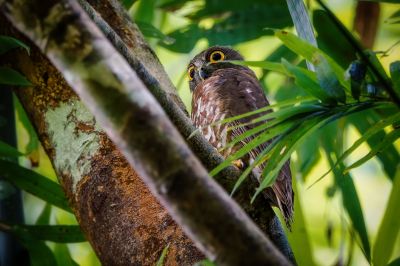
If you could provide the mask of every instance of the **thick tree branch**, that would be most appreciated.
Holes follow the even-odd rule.
[[[214,168],[224,160],[209,143],[200,134],[196,134],[193,138],[187,139],[195,129],[187,115],[185,108],[176,91],[159,61],[151,49],[146,43],[141,33],[136,25],[132,22],[119,2],[114,0],[78,0],[80,4],[113,45],[124,57],[135,71],[146,86],[156,98],[191,148],[207,169],[210,170]],[[292,251],[279,221],[266,199],[259,198],[252,206],[250,203],[251,194],[254,193],[256,184],[253,183],[242,189],[235,197],[236,200],[258,225],[270,238],[278,248],[288,259],[294,263],[295,261]],[[238,169],[232,166],[225,169],[216,177],[217,182],[230,192],[241,173]]]
[[[136,173],[102,130],[92,115],[85,107],[60,74],[41,52],[28,40],[16,32],[0,13],[0,35],[9,35],[21,40],[32,48],[30,55],[23,51],[15,51],[2,58],[6,62],[26,76],[35,86],[27,88],[21,88],[15,91],[35,127],[43,146],[51,161],[72,208],[86,237],[90,242],[103,265],[155,265],[164,247],[169,245],[168,254],[165,260],[165,266],[191,265],[204,258],[191,241],[156,200]]]
[[[35,42],[62,72],[68,81],[95,115],[100,123],[128,160],[138,171],[152,191],[165,205],[169,211],[208,256],[214,259],[221,265],[260,265],[268,263],[279,265],[289,264],[233,201],[208,177],[207,173],[187,147],[184,141],[169,121],[162,110],[121,56],[113,49],[87,17],[73,1],[58,2],[54,1],[1,1],[1,11]],[[200,206],[198,202],[208,202]],[[40,6],[40,12],[36,9]]]

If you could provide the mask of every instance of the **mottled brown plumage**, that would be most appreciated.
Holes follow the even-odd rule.
[[[259,125],[255,124],[245,124],[256,117],[265,114],[265,112],[252,116],[227,124],[217,124],[214,126],[209,126],[213,123],[223,119],[256,110],[269,105],[269,103],[253,71],[244,66],[235,65],[225,60],[243,60],[242,56],[231,48],[215,46],[204,51],[193,58],[188,67],[189,83],[192,94],[192,113],[191,117],[193,122],[196,127],[200,128],[202,133],[205,137],[216,149],[220,150],[234,138]],[[292,181],[289,162],[286,162],[280,172],[276,181],[271,187],[266,189],[265,193],[272,204],[280,208],[285,218],[286,223],[289,228],[293,217],[293,198]],[[251,151],[242,160],[247,166],[251,163],[259,153],[267,147],[269,143],[264,143]],[[228,149],[223,149],[221,153],[225,158],[245,145],[255,137],[254,135],[245,139],[233,147]],[[253,170],[258,179],[264,165]],[[232,130],[227,130],[233,126],[235,125]]]

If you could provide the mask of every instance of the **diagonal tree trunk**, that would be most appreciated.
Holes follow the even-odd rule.
[[[126,234],[126,230],[137,229],[136,225],[148,218],[150,225],[152,220],[157,227],[159,224],[156,216],[167,217],[160,214],[159,206],[152,205],[153,215],[146,213],[135,219],[129,216],[127,220],[120,218],[121,214],[127,214],[126,210],[131,210],[130,216],[139,210],[134,208],[137,202],[142,202],[141,206],[147,205],[149,196],[144,201],[140,196],[132,198],[133,191],[142,191],[143,184],[136,183],[132,186],[132,179],[138,179],[121,156],[116,150],[75,96],[67,90],[57,90],[55,93],[54,89],[36,93],[32,90],[30,95],[25,92],[20,92],[20,96],[28,110],[32,114],[38,129],[42,128],[41,136],[45,144],[47,139],[47,149],[53,158],[53,162],[63,181],[81,224],[103,262],[111,264],[118,262],[133,263],[134,261],[142,263],[146,261],[131,257],[123,258],[125,254],[136,254],[131,250],[142,243],[134,243],[130,245],[132,241],[131,235]],[[192,262],[194,258],[200,258],[177,228],[170,220],[162,233],[154,230],[154,234],[148,234],[148,238],[167,234],[166,240],[154,241],[157,250],[148,256],[153,256],[153,261],[148,261],[149,264],[154,263],[154,259],[160,252],[160,244],[176,239],[176,250],[179,254],[180,243],[185,243],[187,250],[186,255],[176,255],[180,265]],[[68,157],[57,158],[57,153],[62,154],[56,144],[60,144],[64,137],[64,143],[77,142],[93,152],[88,154],[76,147],[82,156],[74,162],[64,162]],[[71,130],[68,137],[56,134],[61,127],[66,131]],[[108,243],[120,244],[125,241],[127,247],[122,250]],[[86,172],[88,165],[81,161],[90,160],[90,171]],[[116,234],[103,235],[98,232],[113,232]],[[54,83],[54,75],[47,76],[51,78],[50,86]],[[59,113],[55,112],[61,105],[64,109]],[[38,112],[39,107],[43,110],[43,114],[33,114]],[[99,149],[95,145],[98,141],[101,145]],[[148,228],[144,227],[142,231],[148,233]],[[140,241],[144,240],[138,237],[132,239]],[[189,254],[194,254],[192,258],[187,259]],[[253,215],[261,216],[253,210]],[[64,122],[57,123],[57,118]],[[173,234],[168,234],[175,227]],[[97,227],[91,223],[97,223]],[[104,165],[108,160],[109,164]],[[45,84],[49,83],[49,78]],[[36,97],[36,101],[32,101]],[[141,249],[133,249],[137,251]]]

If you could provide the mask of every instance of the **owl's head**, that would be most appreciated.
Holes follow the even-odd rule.
[[[192,93],[197,86],[197,85],[212,76],[213,72],[219,69],[228,68],[237,68],[242,69],[247,68],[242,66],[236,65],[225,61],[232,60],[243,60],[243,57],[236,51],[228,47],[220,46],[214,46],[205,50],[194,57],[190,62],[187,69],[187,73],[189,80],[189,86]]]

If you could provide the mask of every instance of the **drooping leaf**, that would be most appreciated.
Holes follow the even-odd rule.
[[[390,73],[392,81],[393,87],[398,94],[400,95],[400,61],[395,61],[390,64]]]
[[[351,62],[357,59],[355,50],[348,41],[332,22],[327,15],[325,11],[318,9],[313,12],[313,24],[318,34],[317,39],[318,43],[318,47],[327,54],[329,54],[342,68],[346,68]]]
[[[28,54],[30,53],[30,49],[29,46],[28,46],[19,40],[9,36],[0,35],[0,55],[1,55],[10,50],[15,48],[20,47],[26,50]]]
[[[157,1],[155,0],[140,0],[137,5],[137,8],[134,17],[135,22],[139,21],[143,23],[150,24],[150,26],[153,21],[154,17],[155,5]]]
[[[233,61],[227,61],[239,65],[247,66],[258,67],[267,70],[283,74],[287,75],[289,74],[282,65],[282,64],[274,62],[264,61],[240,61],[237,60]]]
[[[313,251],[309,235],[307,231],[307,227],[306,222],[304,217],[304,213],[301,199],[302,199],[301,192],[298,188],[298,180],[294,178],[293,183],[293,191],[296,196],[296,200],[294,202],[294,210],[295,208],[293,223],[291,232],[287,234],[288,240],[291,245],[294,254],[298,265],[307,265],[311,266],[315,265],[313,258]],[[296,173],[296,170],[291,172]]]
[[[29,141],[26,146],[25,149],[25,154],[29,154],[38,149],[39,147],[39,141],[35,130],[28,117],[19,100],[15,97],[14,98],[14,102],[16,110],[19,120],[22,124],[26,130],[29,136]]]
[[[365,112],[361,114],[356,114],[349,117],[348,120],[351,124],[353,124],[360,134],[363,135],[372,127],[378,123],[382,120],[382,116],[378,114],[375,110],[371,110]],[[394,177],[396,170],[396,165],[399,160],[400,162],[400,156],[394,145],[390,145],[386,147],[385,152],[379,153],[376,155],[382,165],[387,177],[391,179]],[[383,129],[375,134],[366,140],[370,148],[376,147],[387,134]],[[388,114],[386,117],[390,116]],[[391,113],[395,113],[395,111]]]
[[[386,23],[395,24],[400,23],[400,9],[396,11],[385,21]]]
[[[79,264],[74,261],[71,256],[71,254],[66,244],[61,244],[57,243],[55,246],[54,250],[54,254],[57,261],[57,265],[60,266],[79,266]]]
[[[3,85],[22,86],[30,86],[33,84],[18,72],[8,67],[0,67],[0,84]]]
[[[50,241],[58,243],[74,243],[85,242],[86,240],[83,235],[81,231],[79,226],[73,225],[13,225],[11,230],[15,231],[17,235],[24,234],[28,234],[37,240]]]
[[[45,177],[33,171],[26,168],[22,167],[17,164],[8,161],[0,160],[0,169],[2,169],[2,176],[4,178],[18,187],[42,199],[47,202],[56,206],[68,212],[72,212],[68,205],[68,204],[60,186],[56,183]]]
[[[0,157],[18,157],[24,155],[23,153],[17,150],[17,149],[10,145],[0,140]]]
[[[378,231],[373,250],[373,259],[374,265],[386,265],[391,257],[400,228],[400,220],[398,217],[398,213],[400,213],[399,203],[400,201],[400,164],[398,164],[396,174],[393,180],[392,189],[390,193],[388,202],[380,225]]]
[[[332,104],[336,102],[334,98],[327,94],[325,90],[323,90],[316,80],[317,80],[315,73],[300,67],[295,66],[291,64],[284,59],[282,59],[282,63],[288,72],[295,77],[295,82],[299,87],[303,88],[306,92],[320,100],[325,103]]]
[[[342,143],[336,143],[338,134],[342,135],[343,128],[339,128],[337,125],[333,124],[325,131],[325,137],[321,139],[321,143],[325,151],[329,164],[333,169],[335,184],[341,191],[343,205],[347,213],[351,220],[352,224],[360,239],[363,252],[368,261],[371,261],[371,254],[367,231],[361,206],[352,178],[350,174],[342,174],[345,167],[343,164],[339,164],[339,168],[334,168],[335,163],[333,156],[338,157],[343,145]]]
[[[382,151],[388,146],[393,144],[396,140],[400,138],[400,130],[393,130],[377,145],[375,147],[371,147],[371,151],[366,155],[346,168],[344,171],[347,172],[354,168],[358,167],[366,162],[372,158],[378,153]]]
[[[42,211],[37,219],[35,223],[37,225],[48,225],[50,221],[51,212],[52,206],[50,204],[46,203]]]
[[[164,264],[165,259],[168,252],[169,247],[169,243],[167,246],[165,246],[156,264],[156,266],[163,266]]]
[[[135,21],[135,22],[144,36],[151,38],[155,38],[160,40],[164,43],[168,45],[174,43],[175,41],[174,39],[170,37],[165,35],[151,24],[146,22],[139,21]]]

